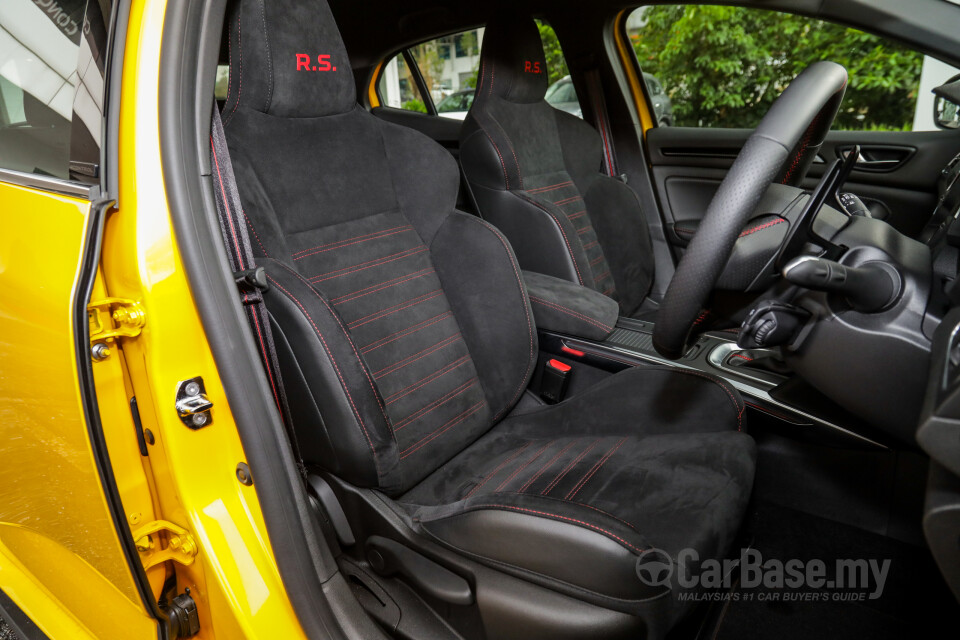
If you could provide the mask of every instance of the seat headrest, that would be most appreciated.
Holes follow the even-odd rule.
[[[532,18],[521,16],[502,16],[490,22],[485,30],[482,44],[480,74],[477,90],[477,100],[494,94],[513,103],[532,103],[542,101],[549,84],[548,72],[543,46],[538,27]]]
[[[356,105],[356,88],[347,53],[327,0],[236,0],[229,19],[230,75],[225,117],[241,106],[278,117],[304,118],[334,115],[350,111]]]

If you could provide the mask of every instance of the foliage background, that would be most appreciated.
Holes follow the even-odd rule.
[[[667,5],[643,8],[645,25],[631,36],[642,70],[658,77],[672,100],[675,122],[678,126],[725,127],[754,127],[789,81],[810,64],[819,60],[831,60],[847,67],[850,80],[835,129],[909,130],[912,125],[923,56],[899,45],[854,29],[801,16],[740,7]]]

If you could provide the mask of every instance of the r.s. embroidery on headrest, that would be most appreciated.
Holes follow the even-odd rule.
[[[524,72],[527,73],[538,74],[542,74],[543,70],[540,61],[531,61],[527,60],[524,64]]]
[[[331,54],[321,54],[317,55],[317,64],[311,64],[311,55],[303,53],[296,53],[296,71],[309,71],[332,72],[338,71],[331,61]]]

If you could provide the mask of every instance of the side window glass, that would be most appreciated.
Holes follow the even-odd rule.
[[[403,54],[398,54],[383,66],[378,83],[378,95],[383,106],[417,112],[427,113],[426,103],[413,74]]]
[[[384,64],[377,82],[377,93],[382,106],[426,113],[433,107],[440,117],[463,120],[472,105],[479,69],[479,61],[484,31],[482,27],[420,43],[393,57]],[[581,116],[581,110],[557,36],[550,24],[537,21],[545,50],[550,84],[546,98],[554,107]],[[408,57],[415,64],[423,82],[422,89],[407,63]]]
[[[556,33],[548,23],[537,20],[539,30],[545,53],[550,84],[544,99],[555,108],[568,112],[582,118],[582,111],[578,97],[570,75],[569,70]]]
[[[955,69],[887,39],[844,26],[802,16],[752,8],[705,5],[661,5],[636,9],[627,20],[627,32],[631,39],[661,123],[666,119],[679,126],[697,127],[754,128],[785,86],[802,70],[817,60],[832,60],[846,67],[851,77],[834,129],[847,130],[901,131],[933,129],[931,89],[957,73]]]
[[[79,0],[1,0],[0,5],[0,168],[96,183],[99,176],[99,157],[103,103],[103,79],[107,33],[105,16],[109,16],[109,1]]]

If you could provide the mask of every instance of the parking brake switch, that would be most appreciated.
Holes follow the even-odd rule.
[[[550,404],[554,404],[559,402],[563,399],[569,380],[572,369],[571,366],[555,359],[551,359],[545,363],[540,387],[540,396]]]

